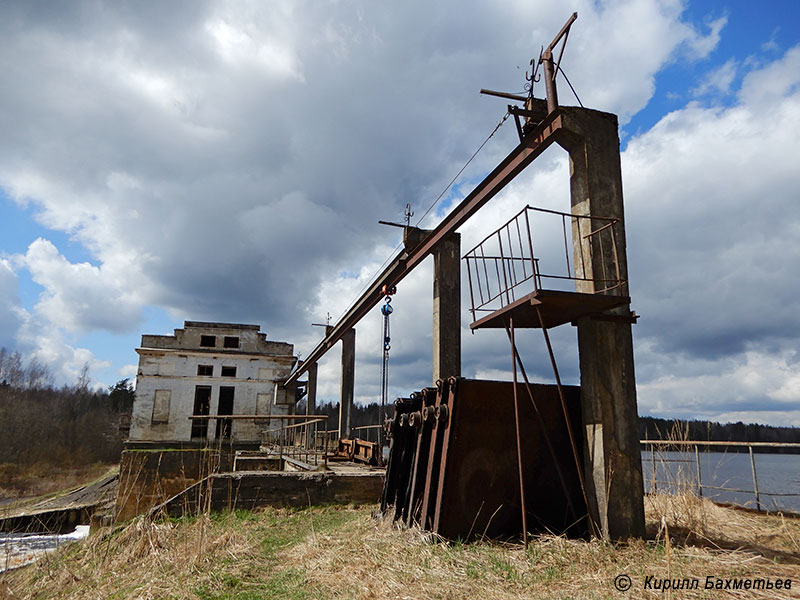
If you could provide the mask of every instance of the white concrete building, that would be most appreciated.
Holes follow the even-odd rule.
[[[129,437],[130,442],[202,442],[229,439],[234,442],[252,443],[260,441],[260,430],[264,427],[248,419],[230,419],[212,418],[217,415],[251,415],[290,414],[296,401],[294,389],[285,389],[281,384],[289,374],[297,361],[290,343],[268,341],[257,325],[185,321],[183,329],[174,329],[174,335],[143,335],[140,348],[135,349],[139,356],[136,391]],[[190,415],[210,415],[208,420],[189,420]]]

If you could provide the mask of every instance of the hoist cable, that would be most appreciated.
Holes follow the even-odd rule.
[[[500,121],[463,166],[442,191],[436,199],[417,222],[415,226],[419,226],[422,221],[438,203],[449,190],[458,178],[469,165],[488,142],[500,128],[511,114],[507,112]]]
[[[381,308],[381,312],[383,316],[383,326],[382,347],[383,353],[381,369],[381,383],[380,420],[382,421],[388,417],[386,410],[386,406],[388,402],[388,368],[390,345],[390,316],[393,311],[390,294],[394,293],[392,288],[385,297],[385,303]],[[383,448],[383,437],[381,428],[380,448]]]
[[[415,227],[419,225],[422,221],[436,205],[452,186],[458,178],[500,128],[510,115],[508,111],[498,123],[492,131],[448,184],[418,221],[416,222]],[[377,275],[389,262],[395,256],[397,251],[403,246],[403,242],[401,241],[379,267],[372,274],[358,292],[355,299],[344,309],[337,320],[338,321],[352,308]]]

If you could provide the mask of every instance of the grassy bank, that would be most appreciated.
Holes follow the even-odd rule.
[[[447,544],[417,530],[400,530],[371,516],[374,507],[324,507],[295,511],[272,509],[151,523],[141,519],[113,531],[102,531],[27,568],[7,574],[0,579],[0,598],[97,598],[252,599],[265,598],[610,598],[671,597],[669,592],[642,590],[646,578],[700,578],[699,590],[675,591],[675,598],[759,597],[776,599],[800,597],[800,521],[719,507],[691,496],[647,498],[649,540],[617,545],[570,540],[554,536],[536,537],[526,552],[522,545],[493,543]],[[793,579],[791,590],[732,592],[703,589],[705,577]],[[614,589],[615,576],[629,574],[634,586],[626,595]]]

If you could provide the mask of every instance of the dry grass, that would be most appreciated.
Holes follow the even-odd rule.
[[[717,505],[707,499],[697,497],[689,492],[678,496],[650,495],[645,497],[650,537],[656,537],[664,519],[671,535],[682,543],[708,547],[712,549],[745,550],[788,563],[800,564],[800,520],[796,517],[786,517],[781,514],[763,514],[751,510]]]
[[[273,598],[301,599],[310,598],[660,598],[800,598],[800,521],[723,508],[693,496],[647,498],[647,520],[651,539],[616,545],[551,536],[535,538],[527,551],[521,545],[492,543],[449,544],[416,530],[398,530],[390,522],[373,519],[370,507],[329,507],[298,511],[269,509],[262,512],[204,516],[192,519],[151,523],[140,519],[121,529],[98,533],[30,567],[0,577],[0,598],[240,599]],[[793,578],[792,590],[734,592],[702,589],[707,575],[722,577]],[[642,590],[646,575],[661,578],[700,578],[700,590],[666,592]],[[626,594],[614,590],[613,579],[624,572],[632,578],[634,588]]]
[[[33,465],[22,465],[3,463],[0,466],[0,499],[11,499],[15,500],[40,496],[75,487],[96,479],[108,472],[114,465],[101,463],[72,467],[58,467],[40,462]]]

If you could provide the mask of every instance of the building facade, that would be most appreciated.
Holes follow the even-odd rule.
[[[250,419],[225,419],[223,415],[280,415],[293,413],[295,401],[295,388],[285,388],[282,384],[297,362],[292,344],[268,341],[257,325],[186,321],[183,329],[175,329],[173,335],[143,335],[140,348],[135,349],[139,356],[136,391],[129,436],[130,442],[188,442],[203,443],[224,440],[246,443],[260,442],[265,425]],[[189,418],[198,415],[209,418]]]

